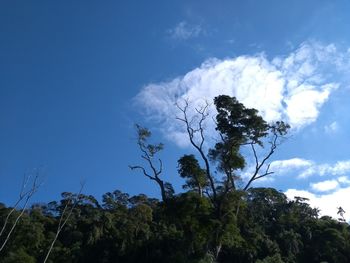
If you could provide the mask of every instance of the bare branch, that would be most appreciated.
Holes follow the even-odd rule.
[[[24,203],[21,209],[7,235],[0,247],[0,252],[3,250],[20,219],[23,215],[27,207],[29,201],[32,197],[37,191],[41,185],[41,183],[38,183],[39,178],[39,174],[38,171],[37,171],[34,177],[31,181],[31,174],[27,175],[24,176],[22,185],[18,200],[16,202],[14,206],[10,211],[6,217],[5,220],[4,224],[0,232],[0,237],[3,235],[6,228],[7,227],[10,216],[16,211],[16,209],[20,203],[24,200]],[[30,181],[33,182],[31,184],[30,188],[26,191],[28,185]]]
[[[153,177],[147,173],[144,167],[140,166],[130,166],[129,164],[129,168],[132,170],[138,169],[142,170],[143,174],[147,177],[152,180],[157,180],[155,179],[157,178]]]
[[[67,201],[63,210],[62,211],[57,228],[55,236],[51,244],[44,260],[43,263],[46,263],[57,239],[60,233],[65,226],[72,214],[75,208],[79,202],[81,198],[81,194],[85,184],[83,183],[81,183],[80,189],[74,201],[74,203],[73,201],[73,197],[72,197]],[[73,204],[69,209],[69,205],[72,201],[73,202]],[[67,215],[66,213],[67,211]]]
[[[272,138],[270,142],[269,141],[270,147],[270,148],[268,152],[264,158],[263,158],[260,163],[258,157],[255,147],[255,143],[252,142],[250,143],[255,161],[255,170],[253,174],[248,182],[244,188],[245,192],[250,186],[252,182],[256,180],[271,174],[274,172],[269,172],[270,164],[268,165],[266,170],[264,174],[259,175],[260,171],[267,161],[268,161],[275,151],[278,145],[278,140],[280,136],[276,130],[273,130]]]
[[[185,125],[186,130],[188,134],[191,145],[198,151],[205,165],[207,177],[210,183],[211,190],[213,194],[213,199],[216,200],[217,196],[214,180],[211,174],[210,168],[209,161],[206,155],[205,155],[203,147],[205,140],[203,124],[206,118],[209,116],[208,111],[209,104],[207,102],[203,107],[199,109],[195,109],[198,115],[199,119],[196,130],[192,125],[192,121],[188,121],[188,109],[189,105],[188,100],[184,100],[185,106],[181,107],[178,103],[175,104],[178,109],[182,112],[183,117],[177,117],[178,120],[182,121]],[[200,141],[198,142],[195,141],[195,134],[199,132]]]
[[[159,169],[157,175],[161,174],[163,169],[163,164],[161,159],[158,159],[160,164]]]
[[[256,176],[254,180],[256,180],[266,176],[274,173],[275,172],[268,172],[270,173],[265,173],[259,176]]]

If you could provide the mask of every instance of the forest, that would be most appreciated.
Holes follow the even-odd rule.
[[[247,108],[234,97],[222,95],[213,99],[217,114],[215,120],[217,134],[213,144],[208,137],[205,124],[210,117],[209,103],[205,102],[195,108],[186,100],[176,104],[180,114],[175,118],[183,126],[194,154],[185,154],[177,160],[178,174],[185,182],[182,193],[175,193],[171,183],[164,180],[163,163],[159,155],[165,145],[153,142],[151,130],[136,124],[137,144],[140,154],[128,164],[141,184],[143,180],[151,180],[159,193],[160,199],[151,198],[143,194],[133,196],[118,190],[106,193],[100,198],[84,194],[83,187],[77,193],[63,192],[61,200],[47,203],[30,204],[30,199],[40,186],[35,176],[22,188],[17,204],[10,206],[0,203],[0,263],[71,262],[194,262],[255,262],[259,263],[298,262],[350,262],[350,226],[344,218],[345,211],[339,206],[338,211],[339,219],[319,215],[319,210],[310,206],[304,197],[295,197],[292,201],[282,192],[272,188],[254,187],[255,181],[274,174],[269,165],[274,154],[287,138],[291,127],[282,120],[274,123],[267,123],[255,109]],[[248,166],[253,167],[248,174],[242,174]]]

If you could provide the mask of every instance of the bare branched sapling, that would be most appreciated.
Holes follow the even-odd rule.
[[[81,194],[85,184],[81,182],[81,186],[79,192],[75,195],[71,194],[69,198],[66,201],[63,209],[60,216],[55,236],[51,243],[51,244],[44,260],[43,263],[47,262],[47,261],[57,239],[59,235],[67,223],[73,212],[76,207],[81,199]]]
[[[32,174],[25,174],[23,178],[23,182],[21,188],[18,199],[7,215],[5,219],[4,223],[0,231],[0,237],[4,235],[10,220],[12,214],[17,210],[18,206],[22,203],[22,207],[16,217],[5,238],[0,247],[0,252],[2,251],[9,240],[18,223],[20,219],[23,215],[26,210],[28,204],[33,195],[35,194],[41,185],[39,182],[39,173],[37,170],[34,175]]]

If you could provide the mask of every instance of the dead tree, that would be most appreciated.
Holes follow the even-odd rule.
[[[20,219],[23,215],[26,210],[28,204],[33,195],[37,192],[41,184],[39,181],[39,177],[40,177],[37,171],[34,176],[32,174],[28,174],[24,175],[22,184],[18,199],[7,215],[5,219],[4,223],[0,231],[0,237],[4,235],[8,225],[11,216],[17,209],[20,204],[23,203],[22,208],[17,212],[19,212],[16,217],[5,238],[0,247],[0,252],[2,251],[9,240],[18,223]]]
[[[55,236],[51,243],[51,244],[43,262],[44,263],[46,263],[57,239],[59,235],[67,223],[73,212],[76,207],[81,199],[81,194],[84,187],[84,183],[81,183],[81,186],[79,192],[75,195],[71,194],[69,198],[65,200],[65,204],[60,216]]]

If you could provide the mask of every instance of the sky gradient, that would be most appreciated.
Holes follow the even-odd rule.
[[[103,193],[117,189],[133,194],[145,193],[151,196],[159,196],[157,187],[140,174],[130,171],[127,165],[141,162],[135,141],[134,123],[139,123],[151,129],[155,140],[166,144],[162,156],[166,180],[172,182],[177,192],[181,191],[182,182],[176,172],[176,161],[182,154],[193,152],[183,134],[183,127],[174,119],[177,113],[174,104],[178,99],[188,98],[195,105],[223,93],[236,97],[248,107],[256,107],[268,121],[283,119],[293,125],[289,139],[283,143],[274,157],[272,166],[275,172],[271,177],[259,182],[257,186],[271,186],[286,192],[288,196],[301,195],[310,198],[311,204],[321,208],[323,213],[335,215],[337,206],[342,206],[346,212],[345,216],[350,219],[350,204],[344,203],[350,194],[350,119],[349,88],[350,54],[350,3],[345,1],[256,1],[144,1],[59,1],[5,1],[0,4],[0,143],[0,201],[10,205],[15,202],[23,175],[39,170],[44,182],[32,201],[45,202],[57,199],[63,191],[78,191],[80,181],[86,181],[84,192],[100,198]],[[213,124],[207,123],[208,133],[213,133]],[[249,166],[242,176],[249,172]]]

